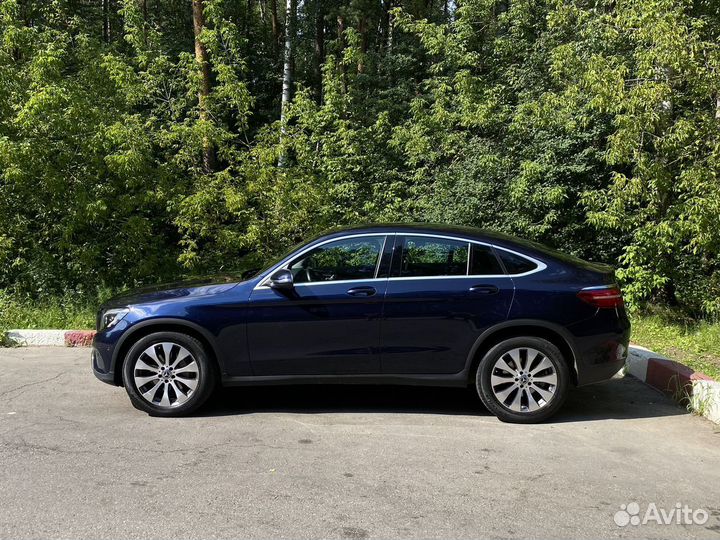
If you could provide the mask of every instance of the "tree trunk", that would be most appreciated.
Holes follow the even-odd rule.
[[[244,23],[245,25],[244,32],[248,43],[250,43],[250,38],[252,23],[253,0],[247,0],[246,5],[246,14]]]
[[[394,3],[393,0],[388,0],[387,16],[388,20],[387,28],[386,45],[386,49],[388,53],[392,51],[393,45],[393,36],[394,24],[392,16],[390,12],[394,7]]]
[[[285,122],[286,109],[292,97],[293,71],[293,48],[295,5],[295,0],[286,0],[286,12],[285,35],[282,91],[281,110],[281,121]]]
[[[146,47],[148,43],[147,34],[148,36],[148,9],[147,0],[139,0],[141,13],[143,18],[143,42]]]
[[[110,0],[102,0],[103,27],[103,31],[102,33],[104,42],[109,44],[110,38]]]
[[[200,40],[200,36],[205,26],[203,7],[203,0],[192,0],[193,25],[195,40],[195,58],[201,70],[201,84],[198,91],[199,109],[200,121],[208,120],[207,99],[211,91],[211,72],[207,50],[205,46]],[[203,164],[206,172],[211,172],[216,170],[216,163],[215,152],[211,141],[206,138],[203,141]]]
[[[280,34],[278,16],[277,4],[277,0],[270,0],[270,15],[271,27],[273,39],[274,46],[277,46],[280,42]]]
[[[360,35],[360,56],[357,67],[357,73],[361,74],[365,72],[365,60],[367,52],[368,39],[367,24],[367,20],[366,16],[362,15],[358,23],[358,31]]]
[[[344,33],[345,31],[345,20],[343,15],[338,15],[337,19],[338,27],[337,31],[340,45],[339,64],[339,68],[341,73],[342,87],[343,93],[347,93],[347,82],[346,69],[344,61],[344,51],[346,46]]]
[[[322,67],[324,62],[325,52],[325,25],[323,0],[318,0],[317,3],[315,41],[315,76],[317,92],[316,93],[318,105],[322,103]]]
[[[382,53],[383,48],[387,46],[390,26],[390,11],[392,8],[392,0],[383,0],[383,13],[381,18],[379,35],[380,33],[380,39],[378,39],[378,50]]]
[[[281,114],[280,118],[281,124],[281,135],[283,139],[286,132],[287,110],[292,96],[293,74],[293,59],[294,29],[296,6],[296,0],[286,0],[285,37],[282,90],[281,105]],[[282,168],[286,163],[286,156],[284,152],[280,155],[278,165]]]

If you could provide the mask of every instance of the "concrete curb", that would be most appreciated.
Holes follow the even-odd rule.
[[[17,329],[9,330],[6,334],[7,339],[17,345],[22,346],[50,346],[73,347],[86,347],[91,345],[95,331],[85,330],[30,330]]]
[[[688,405],[696,412],[716,423],[720,424],[720,382],[714,380],[703,373],[694,371],[690,368],[643,347],[631,345],[626,362],[626,372],[643,382],[672,397],[681,404]]]
[[[64,344],[68,347],[88,347],[92,345],[92,342],[96,332],[94,331],[83,330],[77,331],[66,331],[64,337]]]

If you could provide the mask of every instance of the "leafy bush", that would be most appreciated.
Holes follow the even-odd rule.
[[[68,290],[90,298],[99,287],[116,288],[174,278],[185,272],[205,273],[233,268],[243,256],[262,260],[327,227],[369,221],[439,221],[491,228],[537,240],[579,256],[620,266],[619,275],[631,304],[665,303],[695,317],[720,314],[720,97],[720,15],[714,3],[701,0],[592,0],[420,2],[367,2],[363,0],[296,3],[297,36],[291,36],[286,70],[282,45],[284,17],[262,2],[202,1],[202,21],[187,2],[144,3],[133,0],[77,6],[72,2],[5,0],[0,5],[0,286],[19,298],[66,297]]]
[[[69,294],[61,297],[36,300],[13,296],[0,289],[0,335],[11,329],[92,329],[95,325],[95,313],[99,303],[97,299],[79,298],[78,296]]]

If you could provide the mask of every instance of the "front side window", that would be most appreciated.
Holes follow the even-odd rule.
[[[374,279],[378,262],[385,240],[385,236],[371,236],[342,239],[325,244],[314,249],[292,262],[289,267],[295,283],[320,282],[348,280]]]
[[[468,242],[455,240],[416,236],[407,236],[403,245],[399,275],[403,277],[461,276],[467,274],[468,256]]]

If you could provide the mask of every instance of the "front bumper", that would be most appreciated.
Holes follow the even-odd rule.
[[[96,377],[102,381],[115,386],[122,386],[122,382],[121,373],[116,369],[117,353],[123,337],[131,326],[131,322],[126,318],[110,328],[103,329],[95,334],[92,345],[91,360],[92,368]]]
[[[94,375],[100,380],[108,384],[116,386],[121,386],[121,379],[115,372],[113,360],[113,351],[114,347],[104,342],[96,336],[91,351],[91,362]]]

